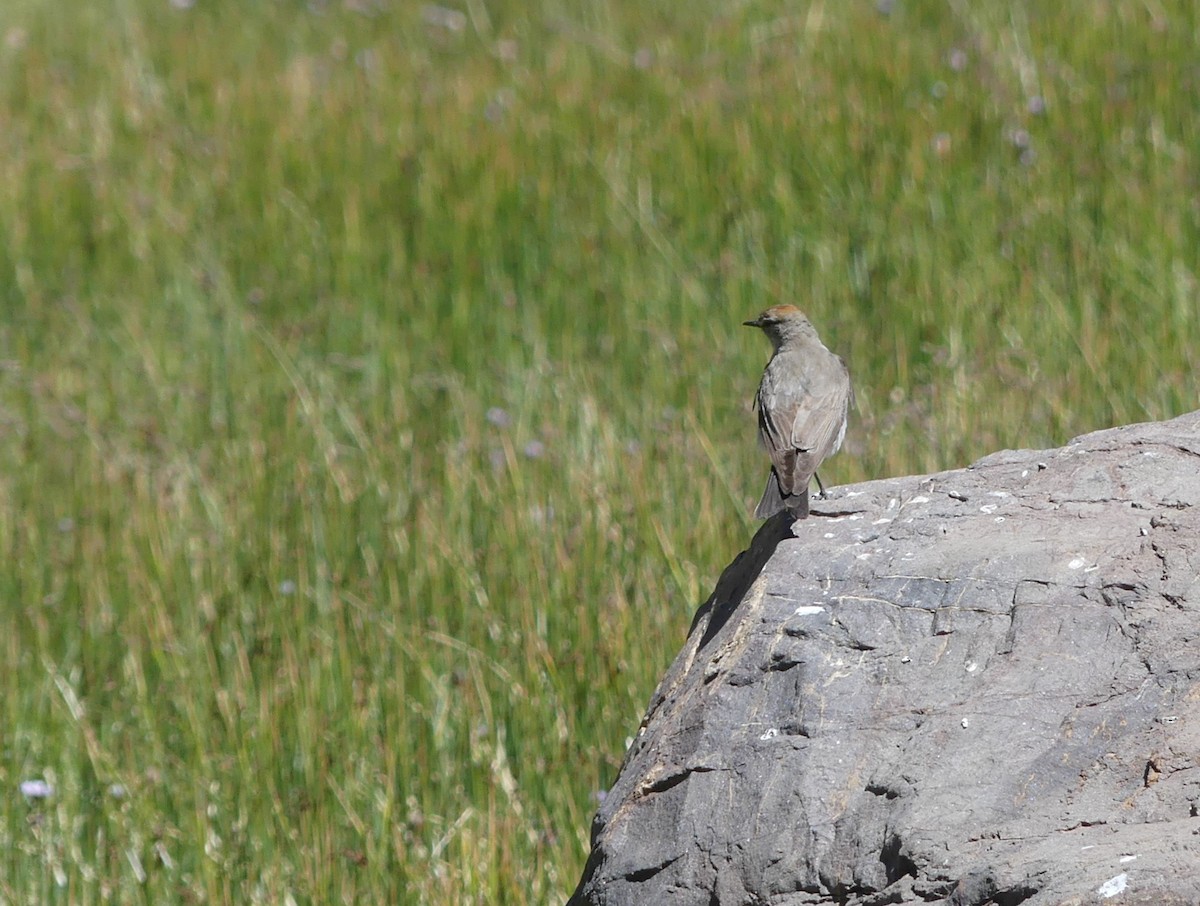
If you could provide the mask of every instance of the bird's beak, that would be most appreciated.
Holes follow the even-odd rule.
[[[752,320],[748,320],[743,322],[743,326],[756,327],[761,327],[761,319],[754,319]]]

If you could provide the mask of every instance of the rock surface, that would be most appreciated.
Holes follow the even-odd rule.
[[[794,528],[782,515],[764,524],[697,613],[688,641],[664,678],[593,826],[593,850],[570,906],[703,906],[945,903],[953,906],[1083,904],[1200,904],[1200,412],[1163,422],[1086,434],[1060,450],[1000,452],[964,470],[867,483],[837,490]]]

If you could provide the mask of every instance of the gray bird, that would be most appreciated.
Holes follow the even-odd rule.
[[[780,305],[768,309],[744,325],[761,328],[772,342],[774,352],[764,371],[754,403],[758,411],[759,439],[771,458],[772,467],[767,486],[755,512],[755,518],[768,518],[787,508],[796,520],[809,516],[808,486],[821,462],[840,448],[846,430],[848,409],[854,398],[848,370],[843,360],[824,346],[806,316],[793,305]]]

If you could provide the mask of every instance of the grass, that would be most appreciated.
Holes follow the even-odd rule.
[[[1088,429],[1179,414],[1197,406],[1200,95],[1195,4],[909,2],[793,5],[767,0],[737,3],[481,2],[445,8],[404,2],[168,2],[7,0],[0,15],[0,660],[0,903],[554,903],[565,899],[583,866],[591,813],[697,605],[754,529],[748,513],[766,473],[747,406],[768,349],[738,322],[775,302],[798,301],[851,367],[859,398],[845,450],[822,471],[832,483],[958,466],[1003,446],[1052,446]],[[30,779],[51,785],[48,798],[21,794]]]

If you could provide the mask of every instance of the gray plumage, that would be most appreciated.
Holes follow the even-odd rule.
[[[809,513],[808,486],[821,462],[840,448],[845,433],[848,412],[853,396],[848,370],[842,359],[827,349],[804,314],[793,305],[778,305],[763,312],[757,319],[743,323],[763,329],[773,344],[773,355],[765,368],[754,404],[758,412],[759,438],[773,464],[764,493],[755,511],[756,518],[768,518],[787,508],[795,518],[806,518]]]

